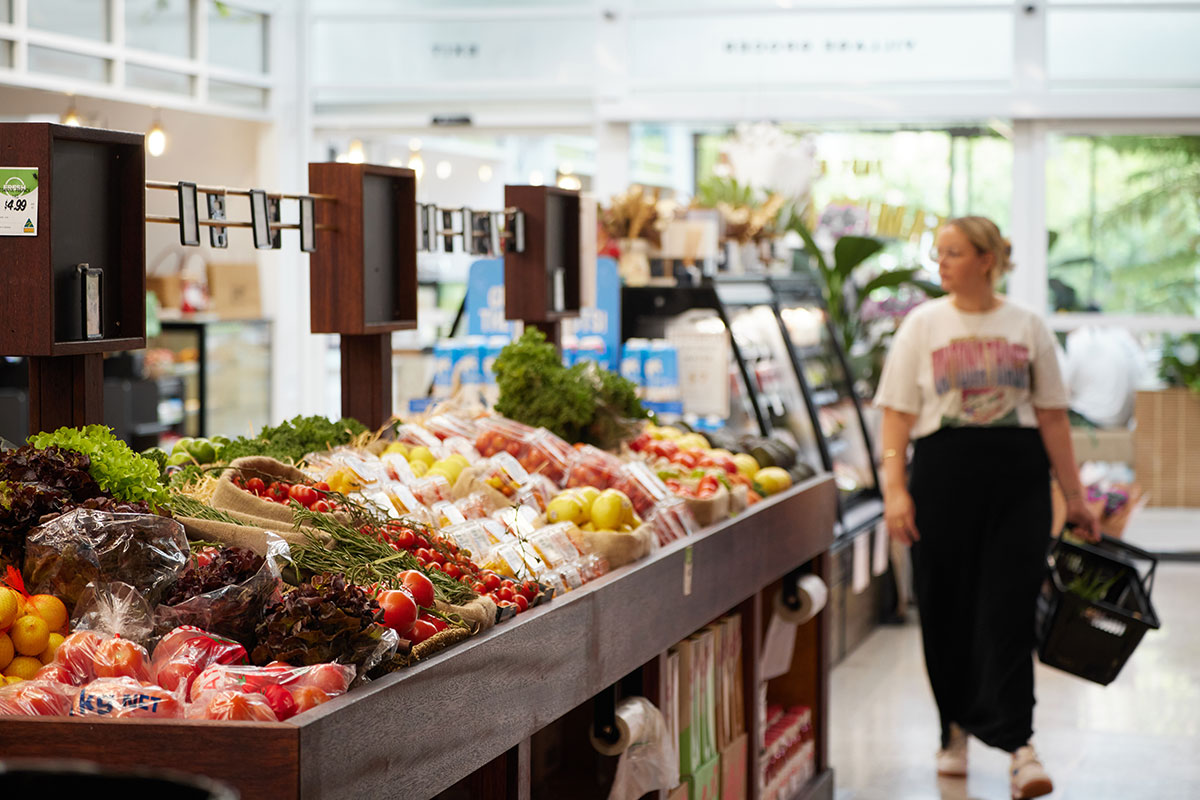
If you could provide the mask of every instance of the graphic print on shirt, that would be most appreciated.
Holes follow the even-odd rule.
[[[1030,389],[1029,348],[1002,338],[966,338],[953,340],[945,347],[933,351],[932,356],[934,386],[939,395],[957,394],[959,402],[942,420],[942,426],[1014,426],[1019,424],[1016,408],[1018,395]]]

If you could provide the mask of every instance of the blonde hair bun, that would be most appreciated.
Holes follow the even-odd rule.
[[[1002,235],[997,225],[988,218],[980,216],[966,216],[948,220],[944,225],[956,227],[981,254],[992,254],[994,258],[994,266],[989,274],[994,283],[1012,269],[1011,254],[1011,241]]]

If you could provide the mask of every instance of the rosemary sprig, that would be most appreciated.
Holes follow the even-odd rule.
[[[171,512],[177,516],[182,516],[205,520],[245,526],[246,524],[226,512],[203,503],[190,496],[181,494],[174,494],[166,505]]]
[[[437,570],[425,570],[413,554],[403,550],[396,550],[384,542],[346,526],[331,516],[306,509],[292,501],[293,517],[297,527],[305,536],[307,543],[291,545],[293,561],[298,568],[315,572],[341,572],[352,582],[361,585],[377,584],[391,588],[399,588],[401,584],[396,573],[407,570],[417,570],[429,577],[434,586],[436,597],[456,606],[468,603],[477,596],[469,587]],[[329,536],[333,546],[329,547],[313,533],[314,529]]]

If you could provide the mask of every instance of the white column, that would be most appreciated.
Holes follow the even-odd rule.
[[[613,195],[622,193],[628,188],[630,181],[630,127],[628,123],[600,121],[596,126],[596,172],[593,191],[600,203],[607,204]]]
[[[1008,277],[1007,295],[1019,304],[1043,314],[1047,314],[1049,293],[1047,263],[1048,235],[1046,225],[1046,131],[1044,123],[1031,121],[1016,121],[1014,125],[1011,224],[1012,257],[1015,267]]]

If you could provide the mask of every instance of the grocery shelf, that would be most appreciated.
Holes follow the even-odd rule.
[[[499,774],[500,787],[485,796],[506,797],[504,771],[528,772],[529,736],[653,659],[684,637],[757,594],[792,570],[825,554],[832,544],[839,503],[833,476],[821,475],[755,505],[744,514],[662,548],[641,561],[622,568],[414,666],[386,676],[283,723],[235,723],[141,720],[81,720],[50,718],[5,718],[0,721],[0,751],[9,757],[85,758],[114,765],[182,768],[232,783],[245,798],[386,797],[429,798],[472,774]]]

